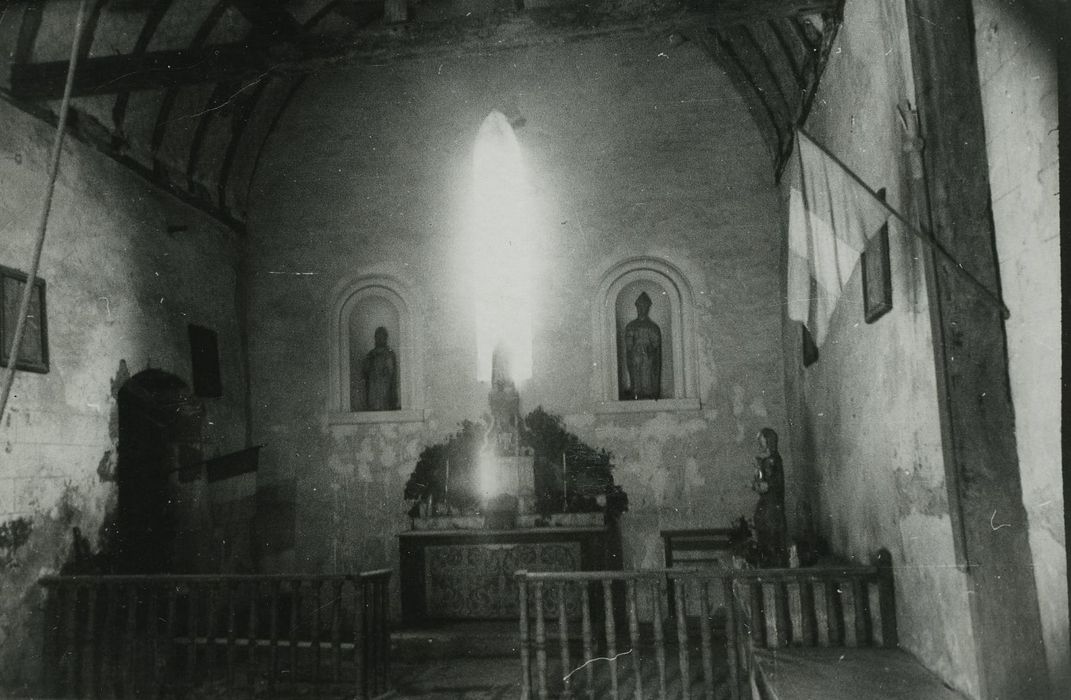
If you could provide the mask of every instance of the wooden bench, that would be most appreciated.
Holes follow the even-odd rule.
[[[741,670],[737,677],[741,685],[738,697],[752,697],[756,700],[783,700],[820,697],[828,700],[906,698],[925,700],[950,700],[962,697],[944,686],[938,678],[898,647],[893,580],[890,554],[882,549],[872,566],[823,566],[794,569],[756,569],[731,572],[734,603],[728,611],[732,630],[729,652]]]
[[[732,529],[679,529],[677,530],[662,530],[660,534],[663,541],[665,554],[665,567],[683,566],[704,568],[713,565],[731,568],[730,540]]]
[[[732,569],[731,541],[732,529],[676,529],[659,531],[664,544],[665,568]],[[671,615],[675,614],[675,591],[671,586],[668,590],[668,609]]]

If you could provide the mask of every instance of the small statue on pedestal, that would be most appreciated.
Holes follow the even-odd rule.
[[[772,428],[763,428],[757,437],[763,452],[756,457],[757,469],[752,482],[752,489],[758,493],[759,497],[754,513],[754,525],[757,544],[757,564],[761,567],[783,567],[788,565],[786,543],[787,528],[785,513],[785,491],[783,465],[778,449],[778,435]]]

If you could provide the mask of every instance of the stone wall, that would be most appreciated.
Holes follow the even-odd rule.
[[[794,461],[808,472],[817,530],[835,552],[865,561],[879,548],[888,548],[893,555],[901,645],[953,686],[974,696],[978,690],[966,575],[956,567],[943,458],[922,246],[894,222],[889,230],[893,309],[870,325],[864,321],[860,266],[856,267],[841,298],[816,364],[803,368],[799,323],[785,323],[788,413],[793,419]],[[897,112],[899,102],[915,99],[903,4],[898,0],[847,2],[844,21],[806,126],[809,132],[874,188],[886,188],[889,203],[911,215],[910,169],[903,153],[903,134]]]
[[[1027,510],[1044,637],[1054,697],[1071,696],[1071,651],[1068,639],[1068,602],[1062,476],[1060,388],[1061,297],[1057,82],[1055,38],[1050,36],[1043,16],[1029,14],[1023,7],[996,0],[978,0],[975,12],[976,37],[990,171],[991,192],[1003,297],[1012,315],[1007,323],[1009,371],[1016,416],[1016,435],[1024,504]]]
[[[755,508],[750,485],[759,428],[785,426],[780,338],[778,202],[767,153],[741,99],[698,45],[654,37],[592,40],[483,55],[452,54],[318,73],[307,82],[274,136],[257,173],[252,221],[251,338],[254,432],[265,445],[262,476],[280,515],[264,539],[278,544],[269,557],[276,567],[336,570],[397,564],[397,533],[408,525],[401,490],[422,449],[487,411],[488,384],[477,381],[472,301],[465,293],[461,239],[466,233],[465,205],[476,129],[493,108],[514,119],[535,193],[534,224],[538,229],[533,378],[519,387],[524,413],[542,405],[591,445],[611,450],[631,506],[622,521],[626,566],[658,566],[662,560],[660,527],[722,527]],[[697,408],[621,413],[600,411],[599,289],[608,270],[634,256],[652,256],[677,268],[690,287],[693,305]],[[364,423],[330,416],[332,344],[328,337],[337,293],[362,275],[390,276],[410,291],[422,321],[411,339],[422,364],[423,413],[408,422]],[[296,493],[296,515],[287,520],[287,493]]]
[[[96,550],[100,533],[114,512],[117,426],[116,392],[127,378],[149,367],[167,371],[190,384],[190,353],[186,324],[195,323],[215,329],[219,335],[224,398],[205,400],[203,451],[206,457],[243,447],[245,434],[244,388],[235,300],[236,244],[233,234],[202,214],[177,203],[90,148],[67,139],[40,271],[47,284],[47,317],[51,370],[46,374],[18,372],[0,436],[0,523],[23,518],[32,526],[29,540],[15,552],[0,551],[0,687],[6,696],[38,678],[41,647],[40,591],[35,582],[40,575],[57,571],[69,554],[72,527],[78,527]],[[39,209],[47,179],[47,162],[54,129],[0,101],[0,261],[0,265],[25,270],[29,264]]]

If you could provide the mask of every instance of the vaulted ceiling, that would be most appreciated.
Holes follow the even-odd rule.
[[[252,0],[89,0],[72,96],[71,133],[181,198],[205,210],[240,231],[244,229],[250,188],[261,150],[293,98],[316,99],[300,91],[304,78],[313,72],[438,52],[443,55],[512,50],[525,46],[628,33],[664,34],[672,41],[697,41],[721,65],[747,100],[753,116],[768,145],[774,170],[779,173],[791,151],[793,129],[808,111],[839,23],[844,0],[417,0]],[[55,122],[64,86],[80,0],[0,0],[0,97],[46,120]]]

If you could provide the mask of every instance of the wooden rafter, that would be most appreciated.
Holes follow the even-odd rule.
[[[245,45],[237,44],[201,49],[196,48],[147,53],[142,55],[132,54],[94,57],[86,60],[76,76],[73,91],[74,97],[81,97],[153,89],[163,89],[198,84],[224,81],[264,72],[267,61],[263,52],[252,51]],[[63,61],[12,65],[11,72],[11,92],[16,98],[35,101],[55,99],[62,90],[67,63]]]
[[[718,19],[710,27],[715,38],[716,58],[745,97],[761,131],[770,147],[778,177],[792,152],[794,128],[805,119],[809,111],[833,41],[840,24],[843,3],[839,1],[820,3],[797,0],[748,2],[729,0],[717,7],[715,14]],[[724,14],[731,5],[736,20],[728,21]],[[810,16],[818,16],[819,20],[814,22]]]
[[[134,47],[132,54],[139,56],[144,55],[160,23],[170,7],[173,0],[157,0],[148,12]],[[116,136],[113,140],[117,146],[122,142],[122,135],[127,110],[129,103],[130,91],[119,92],[112,110],[112,115]]]
[[[25,62],[31,59],[35,42],[43,20],[44,0],[33,0],[25,6],[13,57],[16,62]]]
[[[231,5],[240,12],[253,27],[257,34],[269,40],[294,40],[302,33],[302,27],[283,6],[281,0],[231,0]]]
[[[330,66],[383,61],[458,51],[498,51],[615,35],[647,35],[674,32],[689,26],[698,27],[716,56],[745,98],[770,146],[778,173],[792,150],[792,127],[809,111],[844,0],[706,0],[640,13],[622,10],[577,14],[572,6],[554,5],[534,11],[499,12],[434,22],[416,22],[401,31],[374,23],[383,15],[383,3],[373,0],[328,0],[302,25],[290,13],[288,0],[216,0],[189,44],[180,50],[149,51],[174,0],[144,0],[142,29],[129,55],[89,55],[90,43],[84,45],[74,95],[115,95],[110,153],[127,162],[124,123],[132,92],[161,91],[148,148],[155,165],[149,176],[171,190],[178,188],[227,218],[228,193],[244,184],[232,181],[241,152],[260,156],[249,123],[263,124],[260,109],[279,110],[270,121],[269,133],[280,120],[305,75]],[[45,0],[27,0],[11,68],[10,96],[23,105],[60,97],[66,62],[33,63]],[[166,164],[158,160],[172,122],[171,113],[184,89],[204,84],[211,93],[180,162]],[[218,171],[199,183],[193,181],[212,127],[225,112],[229,133]],[[233,21],[239,13],[249,27],[241,41],[222,45],[208,45],[219,22]],[[266,106],[264,96],[277,80],[294,82],[281,106]],[[330,17],[346,19],[351,30],[324,34],[319,24]],[[94,6],[94,20],[108,13],[117,0],[99,0]],[[233,109],[216,109],[233,98]]]
[[[713,10],[716,24],[727,26],[735,24],[746,24],[754,22],[811,14],[822,14],[836,11],[841,2],[837,0],[715,0]]]

